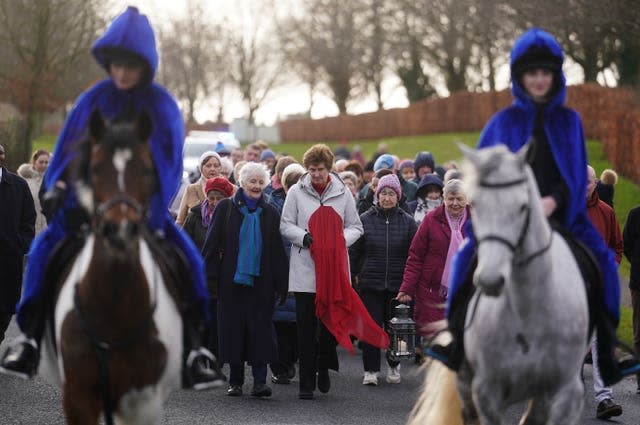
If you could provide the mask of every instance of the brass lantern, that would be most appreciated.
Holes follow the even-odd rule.
[[[397,361],[403,358],[412,358],[415,354],[415,322],[410,316],[410,307],[404,304],[399,304],[394,308],[395,316],[388,321],[388,331],[390,338],[390,346],[388,355],[391,360]]]

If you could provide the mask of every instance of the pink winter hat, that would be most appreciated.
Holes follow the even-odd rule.
[[[401,186],[398,177],[394,174],[389,174],[382,177],[379,181],[376,190],[375,194],[375,198],[378,199],[380,191],[385,188],[389,188],[395,191],[399,199],[401,198],[402,194]]]

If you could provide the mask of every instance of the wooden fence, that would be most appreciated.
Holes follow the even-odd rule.
[[[509,90],[496,92],[480,93],[458,92],[446,98],[424,100],[413,104],[406,108],[392,109],[357,115],[345,115],[314,120],[301,119],[279,122],[281,141],[302,141],[359,140],[449,132],[480,131],[493,114],[511,103],[512,98]],[[618,171],[640,184],[640,109],[630,90],[606,88],[593,84],[569,86],[567,104],[578,111],[582,116],[586,137],[603,141],[606,155]]]

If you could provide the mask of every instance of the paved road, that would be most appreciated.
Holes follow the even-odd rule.
[[[403,424],[415,400],[421,383],[421,372],[410,362],[404,362],[402,366],[403,382],[397,386],[384,383],[377,387],[366,387],[361,384],[362,374],[360,354],[351,355],[341,349],[340,354],[341,373],[331,372],[332,390],[326,395],[317,393],[315,400],[305,401],[297,399],[297,381],[290,386],[272,385],[275,394],[269,399],[254,399],[248,396],[237,398],[226,397],[223,389],[200,392],[177,390],[171,395],[166,408],[163,424],[281,424]],[[60,391],[39,378],[27,382],[0,375],[0,425],[34,424],[41,425],[63,424]],[[613,423],[624,425],[638,425],[640,421],[640,395],[635,395],[635,380],[627,379],[615,387],[615,396],[625,410],[623,416]],[[585,368],[587,392],[583,424],[603,424],[594,418],[595,406],[592,389],[590,367]],[[522,411],[522,406],[517,406],[512,409],[509,423],[517,424],[518,413]],[[9,340],[18,333],[13,323],[8,333]],[[247,370],[246,392],[250,391],[250,374]],[[0,350],[4,351],[7,342],[0,345]]]

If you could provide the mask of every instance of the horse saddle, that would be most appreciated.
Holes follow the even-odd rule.
[[[602,296],[603,290],[603,279],[601,271],[597,261],[588,247],[577,239],[563,227],[558,225],[552,221],[552,229],[565,239],[575,259],[584,281],[587,297],[589,309],[589,334],[593,333],[596,317],[600,312],[601,308],[598,299]]]

